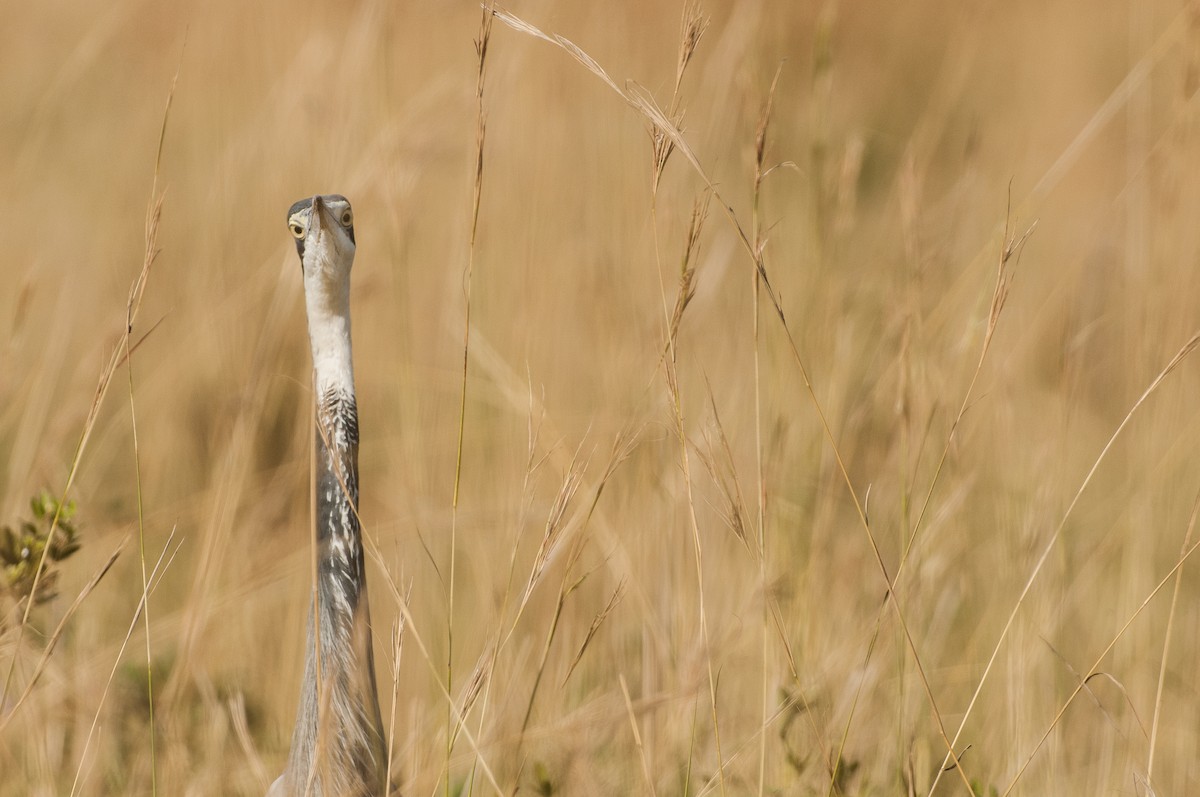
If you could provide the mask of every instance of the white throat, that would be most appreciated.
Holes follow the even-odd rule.
[[[304,279],[306,308],[314,374],[314,387],[318,401],[331,390],[347,396],[354,396],[349,300],[348,267],[339,276],[333,268],[310,268],[306,267]]]

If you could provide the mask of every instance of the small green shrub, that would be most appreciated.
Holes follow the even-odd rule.
[[[13,616],[24,611],[26,601],[32,598],[35,606],[43,604],[55,598],[58,569],[54,566],[74,554],[80,548],[79,535],[75,524],[76,506],[72,500],[62,504],[48,490],[43,490],[29,501],[34,519],[21,521],[16,527],[6,525],[0,528],[0,562],[3,566],[3,576],[0,581],[0,628],[12,622]],[[35,580],[36,572],[45,553],[46,562],[41,576]]]

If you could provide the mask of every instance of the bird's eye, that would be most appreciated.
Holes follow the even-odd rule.
[[[298,239],[303,239],[305,232],[303,226],[298,223],[291,223],[289,228],[294,237]]]
[[[343,213],[341,217],[341,224],[346,227],[350,227],[352,224],[353,218],[351,210],[347,209]]]

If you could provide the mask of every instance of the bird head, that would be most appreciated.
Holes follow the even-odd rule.
[[[315,196],[295,202],[288,211],[288,227],[294,238],[307,285],[313,280],[326,284],[347,284],[356,246],[351,205],[344,196],[332,194]]]

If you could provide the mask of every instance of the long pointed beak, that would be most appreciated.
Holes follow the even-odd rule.
[[[319,239],[323,226],[323,221],[321,214],[323,207],[322,198],[318,195],[314,195],[308,221],[309,229],[309,234],[313,237],[314,241]]]

